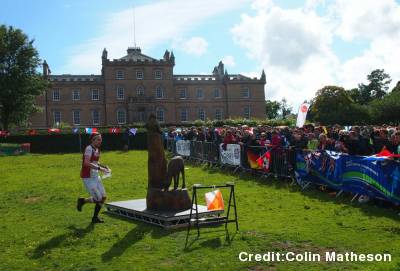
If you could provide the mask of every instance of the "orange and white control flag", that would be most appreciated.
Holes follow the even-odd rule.
[[[222,194],[220,190],[216,190],[211,192],[205,193],[205,197],[208,211],[209,210],[223,210],[224,208],[224,204]]]

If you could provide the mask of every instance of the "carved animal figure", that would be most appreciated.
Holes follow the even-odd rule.
[[[176,156],[172,158],[168,164],[167,169],[167,179],[166,184],[164,188],[167,191],[172,182],[172,178],[174,178],[174,189],[175,191],[178,187],[179,183],[179,175],[181,172],[182,176],[182,189],[186,187],[185,182],[184,165],[184,161],[182,157],[180,156]]]

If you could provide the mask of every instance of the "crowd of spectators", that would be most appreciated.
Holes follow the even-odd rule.
[[[171,127],[165,132],[165,136],[169,139],[180,140],[190,140],[212,142],[216,144],[224,143],[223,147],[227,144],[239,144],[245,146],[267,146],[275,150],[287,148],[297,150],[330,150],[353,155],[372,155],[381,152],[384,148],[394,154],[400,154],[400,126],[361,126],[345,127],[337,125],[329,126],[316,126],[309,124],[302,128],[276,127],[263,126],[249,127],[245,125],[237,127],[199,127],[183,128]]]

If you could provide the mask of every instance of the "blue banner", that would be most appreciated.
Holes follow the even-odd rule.
[[[296,163],[296,176],[299,183],[310,182],[321,185],[325,185],[334,189],[346,191],[358,194],[367,195],[374,198],[379,198],[396,203],[400,203],[400,162],[392,160],[372,157],[353,156],[326,151],[326,152],[317,151],[313,152],[298,152]]]

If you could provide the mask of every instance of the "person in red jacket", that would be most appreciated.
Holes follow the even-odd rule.
[[[101,146],[102,140],[101,134],[97,133],[92,133],[89,139],[90,143],[85,149],[82,159],[82,166],[80,175],[83,180],[84,185],[91,197],[87,198],[78,198],[77,203],[77,210],[80,211],[82,210],[82,206],[86,203],[95,203],[94,213],[92,219],[92,223],[103,223],[104,221],[99,218],[98,215],[101,209],[102,205],[106,199],[106,195],[105,190],[98,172],[109,173],[110,171],[109,167],[101,166],[98,162],[100,157],[100,153],[99,148]]]
[[[227,130],[225,136],[223,140],[223,149],[226,150],[227,143],[228,144],[233,144],[237,143],[237,141],[235,137],[232,133],[231,130]]]

